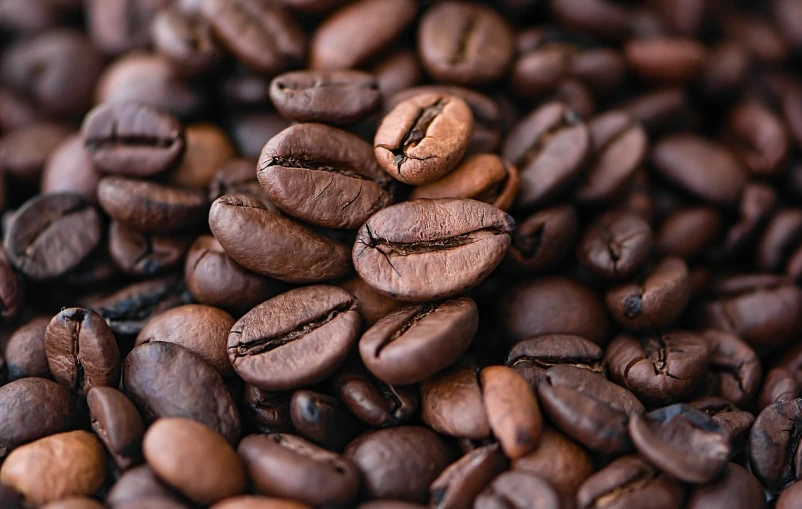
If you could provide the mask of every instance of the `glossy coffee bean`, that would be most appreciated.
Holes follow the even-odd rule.
[[[287,390],[315,383],[332,374],[344,361],[351,347],[355,345],[361,321],[358,312],[358,301],[349,293],[337,287],[320,285],[304,287],[286,292],[255,307],[232,326],[228,339],[228,356],[235,371],[248,383],[264,390]]]
[[[150,42],[150,33],[148,29],[153,16],[160,8],[168,3],[163,0],[114,0],[110,2],[105,2],[101,0],[90,0],[87,4],[87,14],[89,22],[89,30],[95,44],[105,53],[116,54],[137,48],[144,48]]]
[[[549,269],[565,260],[572,249],[578,233],[579,225],[579,219],[575,208],[568,204],[560,204],[536,212],[529,216],[517,225],[512,237],[512,243],[505,260],[502,264],[502,269],[517,274],[521,273],[526,274],[542,272]]]
[[[490,428],[506,456],[513,461],[528,454],[537,446],[543,427],[542,417],[535,394],[525,379],[512,369],[504,366],[490,366],[481,370],[479,377],[485,411]]]
[[[536,390],[538,384],[544,377],[548,369],[554,366],[566,364],[602,374],[604,370],[604,351],[596,344],[580,336],[564,334],[547,334],[526,339],[515,344],[510,351],[506,359],[506,365],[510,367],[517,372]]]
[[[513,470],[502,474],[495,478],[485,490],[477,497],[474,505],[475,509],[491,509],[505,507],[516,509],[531,507],[532,501],[536,500],[539,505],[545,509],[557,509],[562,507],[559,494],[549,483],[531,472]]]
[[[507,461],[498,444],[490,444],[475,449],[467,453],[444,470],[432,484],[430,488],[430,502],[438,507],[453,509],[469,508],[476,497],[493,478],[502,473],[507,465]]]
[[[698,399],[687,404],[688,406],[704,412],[727,433],[730,438],[732,449],[732,456],[744,449],[747,444],[750,430],[755,420],[755,416],[747,411],[740,409],[724,398],[712,396]]]
[[[9,381],[30,377],[51,378],[50,369],[47,360],[47,356],[45,348],[45,332],[50,321],[49,317],[42,316],[33,319],[18,327],[9,338],[5,347],[4,356],[7,367],[7,375]]]
[[[616,212],[606,214],[590,225],[581,239],[577,248],[577,258],[579,263],[607,280],[626,279],[634,275],[643,265],[647,260],[651,252],[654,236],[648,223],[634,214]]]
[[[749,459],[751,471],[769,491],[778,492],[799,479],[797,474],[800,461],[798,443],[800,434],[799,429],[802,418],[802,399],[792,399],[775,403],[763,409],[755,421],[749,436]]]
[[[767,371],[758,398],[758,409],[762,410],[768,406],[779,401],[792,400],[802,396],[802,388],[794,375],[790,370],[783,366],[777,366]]]
[[[754,400],[758,390],[763,371],[758,357],[754,350],[740,338],[735,335],[712,329],[701,332],[703,337],[711,343],[712,352],[706,384],[708,392],[720,395],[736,405],[745,405]]]
[[[586,32],[604,39],[611,39],[616,40],[628,34],[631,29],[630,15],[624,7],[608,0],[594,0],[587,2],[572,0],[551,0],[549,3],[555,17],[564,25],[574,31]]]
[[[650,506],[656,509],[679,509],[682,505],[684,497],[684,489],[680,483],[656,469],[637,456],[625,456],[615,460],[607,466],[594,474],[583,483],[576,495],[577,508],[584,509]]]
[[[297,390],[292,395],[289,405],[289,413],[292,426],[299,435],[308,440],[329,450],[342,451],[350,440],[354,438],[360,428],[358,422],[353,415],[341,401],[335,397],[309,390]]]
[[[119,471],[124,472],[142,461],[140,450],[141,441],[145,431],[142,420],[135,406],[122,392],[110,387],[100,386],[91,388],[87,396],[87,405],[89,410],[92,429],[108,451]]]
[[[487,204],[471,200],[439,199],[407,202],[389,207],[372,216],[359,231],[353,251],[354,266],[364,281],[381,293],[403,301],[425,301],[450,297],[477,285],[501,262],[510,244],[510,234],[515,224],[510,216]]]
[[[770,110],[755,102],[745,102],[736,107],[730,114],[728,121],[728,134],[732,139],[734,148],[740,155],[743,162],[753,175],[760,176],[768,176],[775,175],[781,168],[788,154],[788,142],[785,127],[781,119]]]
[[[699,75],[705,63],[707,56],[705,47],[695,41],[681,38],[652,38],[650,39],[635,39],[628,42],[624,49],[624,54],[630,67],[638,74],[646,80],[667,84],[683,84],[691,82]]]
[[[68,430],[72,425],[73,418],[76,413],[69,392],[61,386],[49,380],[35,377],[29,377],[10,382],[0,387],[0,407],[6,417],[0,423],[0,458],[4,458],[17,447],[43,437]]]
[[[488,421],[481,388],[479,382],[479,371],[473,363],[463,360],[420,384],[421,404],[421,417],[424,423],[439,433],[452,436],[473,439],[482,439],[490,436],[490,425]]]
[[[243,391],[242,405],[241,409],[242,413],[243,428],[247,431],[252,431],[267,434],[275,432],[283,432],[292,430],[293,426],[291,421],[290,408],[290,393],[264,391],[250,385],[246,385]]]
[[[13,320],[22,312],[25,295],[25,289],[26,285],[21,277],[15,270],[10,260],[4,251],[0,248],[0,319],[7,321]]]

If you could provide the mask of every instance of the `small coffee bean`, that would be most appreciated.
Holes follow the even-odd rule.
[[[157,12],[150,23],[150,35],[154,46],[161,54],[165,56],[184,73],[191,76],[201,74],[210,70],[219,63],[222,58],[221,52],[211,33],[211,28],[208,23],[198,17],[182,13],[179,9],[167,7]]]
[[[184,133],[180,122],[173,116],[150,107],[131,103],[106,103],[98,106],[87,114],[81,129],[85,146],[95,167],[107,173],[137,177],[143,177],[157,174],[167,169],[182,155],[184,148]]]
[[[374,151],[379,164],[394,178],[407,184],[420,185],[435,181],[450,172],[459,162],[469,145],[474,125],[473,115],[466,102],[458,97],[431,92],[417,95],[399,103],[383,118],[374,138]]]
[[[45,332],[51,318],[42,316],[32,319],[15,330],[6,343],[4,354],[9,381],[30,377],[51,378],[45,347]]]
[[[194,501],[204,504],[210,504],[243,492],[245,488],[246,478],[244,470],[236,453],[224,437],[202,424],[190,419],[182,418],[164,418],[156,421],[148,430],[142,442],[142,451],[148,463],[161,479]]]
[[[270,86],[270,99],[278,111],[288,120],[298,122],[315,122],[340,125],[352,124],[365,119],[379,108],[382,98],[376,78],[368,73],[354,70],[322,71],[307,70],[284,73],[273,79]]]
[[[789,147],[785,127],[781,119],[772,112],[755,102],[745,102],[736,107],[730,114],[728,120],[728,135],[732,138],[733,149],[740,154],[742,161],[754,176],[772,176],[781,170],[788,154]]]
[[[717,424],[725,431],[730,438],[732,449],[731,455],[734,456],[747,446],[750,430],[755,420],[755,416],[747,411],[741,410],[729,401],[723,398],[714,396],[712,397],[705,397],[691,402],[686,405],[704,412]]]
[[[388,384],[407,385],[420,382],[449,366],[469,347],[478,326],[478,313],[475,303],[466,297],[438,303],[404,307],[381,319],[363,335],[359,342],[359,351],[365,366],[375,375]]]
[[[40,195],[29,200],[18,209],[14,216],[14,220],[4,231],[3,247],[11,262],[20,272],[35,280],[44,280],[57,278],[74,268],[90,254],[100,242],[100,216],[94,207],[86,203],[79,195],[59,194]]]
[[[474,505],[475,509],[491,509],[503,507],[514,509],[524,509],[532,506],[533,501],[537,501],[538,505],[544,509],[558,509],[562,506],[559,494],[550,484],[535,474],[525,471],[513,471],[503,473],[494,479],[484,491],[477,497]]]
[[[582,485],[576,495],[577,509],[601,509],[621,507],[651,507],[655,509],[679,509],[682,505],[684,497],[684,490],[681,484],[667,475],[660,472],[637,456],[625,456],[617,459],[591,476]]]
[[[209,187],[217,171],[236,156],[237,152],[233,142],[221,128],[213,124],[205,123],[195,123],[187,126],[185,130],[185,142],[186,148],[177,166],[168,172],[168,181],[172,184],[185,187],[200,188],[205,188]],[[251,174],[253,168],[251,164]]]
[[[537,385],[544,377],[548,369],[554,366],[566,364],[602,374],[604,370],[604,351],[597,345],[581,336],[565,334],[546,334],[523,340],[515,344],[510,351],[506,359],[506,365],[513,369],[525,379],[533,389],[537,390]]]
[[[140,444],[145,431],[142,420],[135,406],[123,393],[111,387],[100,386],[91,388],[87,395],[87,405],[89,410],[92,429],[111,455],[118,469],[123,472],[131,468],[141,462]]]
[[[469,508],[479,494],[495,477],[503,472],[507,465],[507,461],[498,444],[490,444],[470,451],[446,468],[430,486],[430,504],[445,509],[462,509]]]
[[[116,266],[126,274],[134,276],[149,276],[164,272],[175,267],[182,262],[192,240],[190,236],[164,235],[156,235],[139,232],[128,227],[117,221],[112,221],[109,232],[109,253]]]
[[[242,406],[242,414],[243,426],[246,430],[265,434],[291,431],[292,427],[290,411],[290,393],[276,393],[262,390],[247,384],[244,390]]]
[[[742,252],[746,247],[759,233],[760,228],[765,224],[775,207],[777,198],[775,190],[771,187],[761,183],[751,183],[746,186],[739,203],[739,218],[727,231],[717,253],[720,258],[728,259],[736,256]]]
[[[587,228],[577,248],[577,258],[579,263],[591,270],[601,277],[610,280],[630,278],[641,268],[648,259],[652,248],[654,236],[648,223],[636,215],[619,212],[613,212],[604,215]]]
[[[10,382],[0,387],[0,407],[5,417],[0,422],[0,458],[4,458],[17,447],[40,438],[67,430],[71,427],[75,413],[70,394],[61,386],[49,380],[35,377],[29,377]]]
[[[551,0],[549,4],[552,11],[557,20],[572,31],[585,32],[606,39],[617,40],[627,35],[631,30],[631,16],[625,7],[608,0]]]
[[[802,395],[802,387],[791,371],[783,366],[777,366],[767,371],[758,399],[758,409],[762,410],[768,406],[777,402],[796,399]]]
[[[705,47],[693,40],[681,38],[650,38],[648,39],[634,39],[628,42],[624,49],[624,55],[629,65],[635,72],[646,80],[664,84],[685,84],[694,81],[699,75],[704,67],[707,56]]]
[[[719,395],[737,405],[743,406],[753,401],[758,392],[762,375],[762,369],[759,358],[753,349],[740,338],[732,334],[717,330],[711,329],[702,332],[702,336],[711,343],[712,351],[706,385],[708,392]]]
[[[235,371],[248,383],[264,390],[287,390],[315,383],[332,374],[344,361],[351,347],[355,345],[361,322],[358,312],[358,301],[349,293],[337,287],[320,285],[300,288],[286,292],[255,307],[232,326],[228,339],[228,356]]]
[[[427,501],[429,486],[451,462],[452,455],[446,444],[438,435],[427,428],[416,426],[401,426],[392,428],[370,431],[358,437],[346,449],[345,456],[355,463],[364,483],[363,488],[366,494],[373,498],[387,498],[418,502]]]
[[[105,457],[103,447],[93,434],[83,431],[73,431],[54,434],[18,448],[6,458],[0,470],[0,482],[22,493],[28,502],[39,505],[44,504],[70,496],[91,495],[102,486],[106,477]]]
[[[526,380],[512,369],[504,366],[489,366],[480,371],[480,381],[485,410],[490,427],[506,456],[513,461],[528,454],[537,446],[543,427],[542,418],[536,397]]]
[[[679,209],[672,213],[663,221],[657,234],[657,247],[660,252],[669,255],[680,257],[686,260],[694,260],[703,256],[717,241],[721,236],[723,228],[723,219],[719,211],[713,207],[689,207]]]
[[[353,250],[354,265],[358,273],[368,284],[379,292],[403,301],[426,301],[451,297],[477,285],[501,262],[510,244],[514,223],[511,217],[488,204],[471,200],[441,199],[406,202],[386,208],[371,217],[359,231]]]
[[[528,274],[542,272],[564,261],[574,245],[579,230],[579,219],[575,208],[567,203],[551,207],[535,212],[517,225],[512,237],[512,243],[505,260],[502,264],[502,269],[517,274]]]
[[[292,424],[297,433],[308,440],[329,450],[342,451],[345,447],[356,435],[360,427],[358,422],[343,403],[335,397],[309,390],[298,390],[293,393],[290,401],[289,412]]]
[[[67,137],[51,152],[46,161],[41,177],[40,190],[41,194],[62,193],[78,194],[91,203],[96,204],[97,200],[97,186],[101,177],[101,173],[92,163],[89,153],[84,146],[82,138],[78,132]]]
[[[799,479],[800,451],[798,442],[801,434],[802,416],[802,398],[773,403],[762,410],[755,421],[749,435],[749,460],[751,471],[770,492],[778,492]]]
[[[420,383],[421,405],[421,419],[432,429],[442,434],[473,439],[482,439],[490,436],[490,427],[484,405],[482,390],[479,383],[479,370],[473,363],[463,360],[446,370]]]
[[[292,216],[313,224],[334,228],[355,228],[360,226],[372,215],[392,202],[392,179],[379,168],[369,144],[350,133],[320,124],[301,124],[289,127],[274,137],[265,145],[257,167],[257,176],[264,191],[277,207]]]
[[[359,474],[356,467],[352,461],[340,455],[321,448],[297,436],[276,433],[269,435],[251,435],[243,439],[238,448],[238,454],[249,476],[258,492],[267,495],[296,500],[315,506],[340,507],[348,504],[355,497],[359,483]]]
[[[673,130],[685,128],[694,121],[693,112],[690,108],[688,97],[682,88],[667,88],[640,95],[618,106],[618,108],[627,113],[642,124],[650,134]]]

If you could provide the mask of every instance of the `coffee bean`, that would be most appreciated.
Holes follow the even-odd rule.
[[[163,342],[152,342],[135,347],[125,360],[123,381],[127,394],[138,407],[147,421],[163,417],[184,417],[196,420],[221,434],[231,443],[235,443],[240,434],[240,418],[239,413],[219,374],[199,357],[180,345]]]
[[[171,115],[147,106],[128,103],[106,103],[98,106],[88,114],[82,126],[82,134],[85,146],[95,167],[105,172],[136,177],[150,176],[162,172],[170,166],[182,155],[184,148],[184,131],[178,120]]]
[[[337,507],[346,505],[355,497],[359,482],[359,475],[356,465],[350,460],[340,455],[321,448],[297,436],[277,433],[270,435],[251,435],[243,439],[238,448],[238,453],[257,491],[263,494],[296,500],[316,506],[328,506]]]
[[[118,469],[123,472],[138,464],[142,461],[140,446],[144,431],[143,422],[134,404],[122,393],[112,387],[99,386],[91,388],[87,395],[87,405],[89,410],[92,429],[111,455]]]
[[[721,213],[715,207],[689,207],[677,210],[666,217],[657,233],[657,247],[660,252],[669,255],[680,257],[686,260],[693,260],[703,257],[717,241],[721,236],[724,224]]]
[[[174,491],[160,480],[152,469],[146,463],[129,470],[122,474],[109,492],[105,502],[114,507],[122,506],[127,503],[135,504],[148,498],[148,502],[162,500],[168,500],[178,496]]]
[[[352,124],[363,120],[378,109],[381,103],[381,96],[376,78],[368,73],[351,70],[331,71],[291,71],[278,76],[272,80],[270,87],[270,97],[277,110],[287,119],[296,122],[319,122],[327,124]]]
[[[94,43],[106,53],[117,54],[136,48],[145,48],[150,41],[150,33],[148,29],[152,19],[160,7],[169,3],[163,0],[116,0],[108,3],[101,0],[90,0],[87,4],[87,12],[89,27]]]
[[[53,382],[42,378],[30,377],[10,382],[0,387],[0,407],[5,417],[0,423],[0,458],[4,457],[17,447],[40,438],[67,430],[71,427],[75,412],[70,395],[64,388]]]
[[[20,128],[6,133],[0,140],[0,165],[8,173],[23,180],[34,181],[41,177],[47,160],[68,137],[70,132],[67,126],[58,123],[48,122],[43,122]]]
[[[542,272],[565,260],[572,248],[578,233],[579,219],[575,208],[568,204],[561,204],[535,212],[517,225],[512,237],[512,244],[502,265],[502,269],[518,274],[526,274]]]
[[[389,207],[372,216],[359,231],[353,251],[354,266],[364,280],[379,292],[403,301],[425,301],[451,297],[477,285],[501,262],[510,244],[510,234],[514,227],[513,219],[501,211],[487,204],[471,200],[442,199],[407,202]]]
[[[361,320],[357,312],[358,303],[352,295],[338,287],[321,285],[304,287],[286,292],[255,307],[232,326],[228,339],[228,356],[235,371],[248,383],[264,390],[287,390],[318,382],[334,372],[344,361],[350,349],[356,342]]]
[[[796,399],[802,395],[802,388],[799,383],[790,370],[783,366],[777,366],[767,371],[758,399],[758,409],[761,410],[772,404],[777,402]]]
[[[542,419],[537,400],[526,380],[513,370],[504,366],[490,366],[481,370],[480,377],[484,406],[490,428],[508,458],[515,460],[530,453],[537,446],[543,426]]]
[[[262,191],[257,179],[254,169],[256,164],[253,161],[242,158],[233,158],[219,168],[215,173],[209,187],[209,201],[213,201],[226,194],[253,194],[260,195]]]
[[[105,457],[102,445],[93,435],[85,431],[73,431],[54,434],[18,448],[6,458],[0,470],[0,482],[22,493],[27,501],[38,505],[75,495],[91,495],[101,487],[106,477]]]
[[[274,74],[295,66],[302,61],[305,51],[306,41],[303,33],[293,18],[279,6],[263,0],[201,0],[200,9],[205,20],[210,24],[216,39],[242,62],[250,68],[259,73]]]
[[[732,403],[723,398],[712,396],[714,397],[705,397],[688,403],[688,406],[704,412],[717,424],[725,431],[730,438],[732,449],[732,456],[744,449],[747,444],[749,436],[749,432],[755,420],[755,416],[747,411],[741,410]]]
[[[381,294],[377,292],[366,283],[357,275],[356,275],[338,283],[338,285],[355,296],[360,303],[359,312],[363,322],[363,326],[368,328],[373,326],[378,320],[403,307],[404,303]]]
[[[404,307],[381,319],[363,335],[359,342],[359,350],[365,366],[375,375],[386,383],[404,385],[417,383],[452,364],[469,347],[478,326],[478,312],[473,301],[465,297],[439,303]]]
[[[491,509],[503,507],[515,509],[523,509],[531,506],[533,499],[544,509],[557,509],[562,507],[559,495],[549,483],[536,475],[525,471],[508,471],[495,478],[485,490],[477,497],[474,505],[475,509]]]
[[[601,375],[588,370],[567,365],[558,365],[549,369],[538,385],[538,396],[543,409],[557,428],[590,449],[608,453],[625,452],[632,448],[627,429],[627,424],[631,416],[642,413],[645,408],[630,391],[607,380]]]
[[[603,351],[599,346],[580,336],[564,334],[546,334],[523,340],[515,344],[510,351],[506,359],[506,364],[519,374],[536,390],[538,384],[544,377],[548,369],[553,366],[565,364],[577,367],[601,374],[604,372]]]
[[[156,12],[150,24],[150,34],[154,47],[186,74],[192,76],[204,73],[212,69],[222,59],[222,55],[212,35],[210,26],[203,19],[183,13],[177,9],[168,7]]]
[[[74,268],[92,252],[100,241],[100,218],[96,209],[87,203],[79,196],[70,194],[52,194],[38,196],[27,201],[14,215],[14,220],[5,231],[3,246],[12,264],[25,275],[36,280],[54,279]]]
[[[343,245],[283,216],[279,213],[270,210],[263,200],[252,196],[239,194],[222,196],[213,203],[209,215],[209,225],[215,237],[232,259],[247,269],[287,282],[302,283],[318,282],[343,276],[351,270],[348,249]]]
[[[411,501],[423,502],[427,499],[429,486],[451,462],[451,453],[446,444],[439,436],[427,428],[416,426],[402,426],[398,427],[367,432],[350,443],[344,455],[355,463],[364,483],[363,488],[366,494],[374,498],[387,498]]]
[[[709,393],[720,395],[736,405],[745,405],[754,400],[759,388],[759,384],[762,377],[762,370],[759,358],[753,349],[737,336],[721,331],[711,329],[702,332],[703,337],[711,343],[712,351],[706,385]]]
[[[799,427],[802,420],[802,399],[792,399],[775,403],[763,409],[755,421],[749,436],[749,459],[751,471],[770,492],[777,492],[796,481],[799,462],[798,443],[800,434]]]
[[[745,102],[734,109],[728,119],[728,133],[732,140],[734,150],[740,153],[742,160],[751,173],[757,176],[768,176],[775,175],[781,168],[789,151],[785,128],[781,119],[769,110],[754,102]]]
[[[577,248],[577,258],[579,263],[606,279],[611,280],[628,278],[635,274],[643,265],[649,257],[653,243],[653,234],[648,223],[639,217],[632,214],[614,212],[606,214],[590,225],[584,234]]]
[[[312,506],[291,500],[247,495],[242,495],[229,498],[214,505],[211,509],[311,509]]]
[[[417,95],[399,103],[383,118],[374,138],[374,148],[376,157],[380,165],[394,178],[407,184],[420,185],[435,181],[450,172],[458,163],[469,145],[474,123],[473,116],[466,102],[455,96],[429,92]]]
[[[585,32],[606,39],[612,39],[617,40],[627,35],[631,29],[630,15],[624,7],[608,0],[593,0],[589,1],[577,0],[550,0],[549,4],[554,15],[561,23],[572,31]]]
[[[0,318],[6,321],[10,321],[16,318],[22,310],[24,302],[25,284],[19,274],[15,271],[9,258],[4,251],[0,248]]]
[[[511,162],[519,170],[520,180],[519,193],[516,206],[522,209],[531,209],[555,198],[580,176],[592,151],[590,134],[586,125],[564,104],[554,102],[543,105],[524,118],[513,128],[504,144],[502,152],[504,159]]]
[[[40,316],[29,321],[17,328],[9,338],[5,347],[4,356],[7,367],[8,380],[12,381],[29,377],[51,378],[45,347],[45,331],[50,321],[49,317]]]
[[[101,386],[116,386],[120,378],[120,352],[113,332],[100,315],[85,308],[66,308],[52,319],[46,330],[45,337],[45,347],[49,366],[55,380],[64,387],[85,396],[91,388]]]
[[[491,444],[470,451],[446,468],[430,486],[430,502],[438,507],[452,509],[469,508],[477,496],[491,480],[504,471],[507,465],[507,461],[498,444]]]
[[[759,270],[770,272],[775,272],[781,270],[786,260],[796,248],[799,243],[798,239],[802,233],[802,210],[794,208],[778,210],[768,223],[759,240],[755,256],[755,263]]]
[[[190,236],[160,235],[153,235],[136,231],[117,221],[112,221],[109,232],[109,253],[116,266],[126,274],[134,276],[149,276],[164,272],[175,267],[182,262],[192,240]]]
[[[149,428],[143,439],[142,448],[146,460],[160,478],[194,501],[205,504],[211,504],[244,491],[246,479],[244,470],[234,450],[224,437],[200,423],[186,418],[164,418],[157,421]]]
[[[694,81],[700,73],[705,63],[707,54],[704,46],[692,40],[680,38],[652,38],[648,39],[635,39],[628,42],[624,49],[624,55],[630,67],[645,80],[669,84],[684,84]]]
[[[370,146],[355,135],[319,124],[301,124],[289,127],[274,137],[265,145],[257,167],[257,177],[265,192],[278,208],[290,215],[313,224],[334,228],[355,228],[360,226],[372,215],[392,202],[392,179],[378,167]]]
[[[356,435],[360,427],[358,422],[341,401],[332,396],[308,390],[298,390],[293,393],[290,403],[289,411],[292,424],[297,433],[304,438],[329,450],[342,451],[345,447]]]
[[[264,391],[248,384],[244,390],[242,406],[243,429],[265,434],[291,431],[293,427],[290,412],[290,398],[291,394],[287,393]]]
[[[421,418],[429,427],[442,434],[473,439],[482,439],[490,436],[490,426],[485,409],[481,387],[479,381],[479,370],[473,363],[463,360],[446,370],[420,383],[421,405]]]
[[[40,190],[42,194],[61,193],[70,193],[80,195],[90,203],[96,203],[97,186],[101,176],[100,172],[92,164],[89,153],[84,146],[82,137],[78,133],[70,135],[50,152],[41,175]]]
[[[205,188],[209,187],[217,171],[237,155],[236,148],[226,132],[216,125],[207,123],[195,123],[187,126],[185,130],[185,151],[177,166],[168,173],[168,179],[171,184],[187,187],[200,188]],[[254,166],[251,165],[251,173]]]
[[[416,54],[410,50],[399,50],[382,59],[380,63],[371,69],[376,78],[380,92],[385,101],[399,92],[413,87],[421,82],[423,72],[421,66],[418,62]],[[2,125],[2,119],[0,116],[0,125]]]
[[[680,509],[684,498],[684,490],[681,484],[667,475],[660,472],[636,456],[625,456],[617,459],[590,477],[582,485],[577,493],[576,501],[579,509],[626,507],[652,507],[656,509]]]

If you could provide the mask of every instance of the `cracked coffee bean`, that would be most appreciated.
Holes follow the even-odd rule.
[[[599,346],[580,336],[564,334],[546,334],[523,340],[515,344],[510,351],[506,359],[506,364],[519,374],[536,390],[538,384],[544,377],[549,368],[558,365],[568,365],[588,370],[600,374],[604,374],[604,352]]]
[[[649,258],[654,240],[654,235],[648,223],[642,219],[632,214],[615,212],[606,214],[590,225],[585,232],[577,250],[577,258],[580,264],[586,267],[601,277],[610,280],[626,279],[634,275],[644,264]]]

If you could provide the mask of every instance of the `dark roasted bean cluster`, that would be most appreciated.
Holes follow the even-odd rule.
[[[802,0],[0,0],[0,509],[795,509],[802,502]]]

